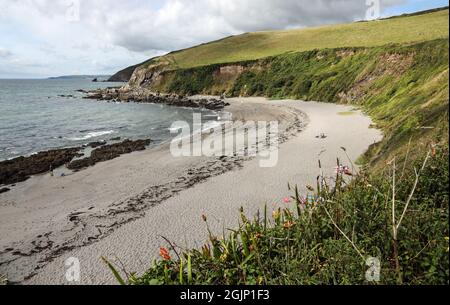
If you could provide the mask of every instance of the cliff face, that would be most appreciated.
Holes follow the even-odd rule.
[[[128,82],[130,79],[134,71],[139,65],[135,65],[124,69],[118,72],[112,76],[107,80],[110,82]]]
[[[136,69],[136,68],[141,67],[147,65],[155,60],[155,58],[152,58],[142,63],[128,67],[118,72],[109,78],[108,81],[113,82],[129,82],[132,76]]]
[[[145,90],[153,92],[172,93],[185,95],[204,94],[220,95],[228,92],[241,74],[248,70],[251,62],[216,65],[187,69],[174,69],[168,62],[157,62],[146,66],[141,66],[135,69],[127,85],[123,86],[123,90]]]

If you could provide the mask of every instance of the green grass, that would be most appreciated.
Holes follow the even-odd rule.
[[[228,38],[172,53],[158,59],[161,61],[170,62],[173,68],[188,68],[206,65],[251,60],[293,52],[300,52],[320,49],[346,47],[372,47],[395,43],[412,43],[448,37],[448,26],[449,18],[448,9],[420,15],[367,22],[362,22],[283,31],[273,31],[249,33]]]

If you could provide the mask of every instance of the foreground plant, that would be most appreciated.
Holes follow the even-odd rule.
[[[6,276],[0,274],[0,286],[2,285],[6,285],[8,284],[8,280]]]
[[[173,259],[168,250],[161,247],[161,261],[155,262],[153,267],[142,276],[128,275],[126,281],[120,278],[119,282],[138,285],[173,284],[332,284],[449,284],[449,274],[448,175],[448,147],[434,148],[421,160],[412,161],[405,158],[402,163],[391,162],[384,173],[371,176],[365,173],[358,174],[350,183],[341,170],[333,179],[320,176],[313,193],[301,197],[297,188],[292,189],[293,197],[283,199],[279,209],[269,216],[266,208],[263,215],[259,215],[250,221],[241,210],[240,226],[227,236],[217,237],[209,229],[207,217],[203,216],[209,232],[209,241],[201,249],[179,252],[171,245],[171,250],[178,259]],[[371,278],[366,277],[369,267],[365,264],[372,259],[380,262],[380,281],[370,282]]]

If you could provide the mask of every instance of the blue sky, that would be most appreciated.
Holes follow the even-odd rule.
[[[402,14],[405,13],[410,13],[425,10],[433,8],[448,6],[450,2],[443,0],[416,0],[414,1],[406,1],[405,4],[392,7],[385,10],[384,14],[389,16]]]
[[[127,66],[138,63],[156,55],[206,42],[226,36],[252,31],[305,27],[333,23],[341,23],[364,19],[367,11],[366,0],[188,0],[0,0],[0,78],[35,78],[61,75],[82,74],[111,74]],[[390,16],[449,5],[448,1],[436,0],[380,0],[381,16]]]

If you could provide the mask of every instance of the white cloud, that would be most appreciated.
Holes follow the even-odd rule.
[[[123,66],[136,63],[150,56],[198,44],[230,35],[244,32],[320,25],[330,23],[349,22],[365,18],[367,8],[366,0],[180,0],[29,0],[0,0],[0,37],[5,36],[6,32],[2,34],[2,27],[19,33],[12,33],[7,41],[12,45],[4,45],[12,52],[40,62],[46,62],[57,71],[66,65],[71,69],[93,73],[95,69],[103,68],[102,72],[111,72]],[[381,9],[404,3],[406,0],[382,0]],[[72,18],[74,11],[70,11],[70,4],[79,1],[79,12],[75,12],[79,20]],[[7,51],[0,48],[0,56],[4,57]],[[42,70],[38,73],[57,73]],[[22,50],[17,52],[14,48]]]
[[[12,55],[12,52],[11,52],[7,49],[0,47],[0,58],[4,58],[9,57]]]

